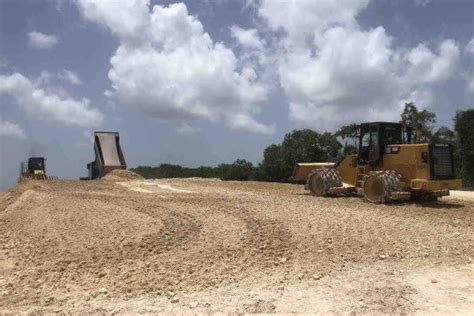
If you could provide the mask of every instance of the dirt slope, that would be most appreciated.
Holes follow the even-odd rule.
[[[170,311],[287,312],[404,312],[429,311],[435,303],[420,302],[424,288],[409,281],[428,273],[468,271],[467,276],[472,275],[471,264],[474,253],[474,202],[453,199],[437,203],[418,204],[372,205],[358,198],[318,198],[305,194],[300,186],[286,184],[227,182],[213,180],[185,179],[144,181],[138,179],[119,183],[112,181],[34,181],[24,182],[0,198],[0,311],[45,311],[66,310],[80,312],[118,311],[123,313]],[[326,308],[317,309],[311,303],[317,293],[325,293]],[[466,297],[473,296],[473,281],[462,287]],[[464,300],[469,308],[474,303]],[[360,298],[369,302],[361,304]]]

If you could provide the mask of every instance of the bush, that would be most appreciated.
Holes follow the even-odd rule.
[[[464,179],[467,185],[471,187],[474,186],[474,109],[458,112],[454,118],[455,124],[455,130],[457,134],[458,146],[459,150],[458,153],[461,164],[460,172],[460,176]]]

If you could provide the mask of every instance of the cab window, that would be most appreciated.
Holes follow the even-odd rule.
[[[371,147],[373,147],[377,146],[379,142],[379,138],[378,131],[371,131]]]
[[[369,147],[370,143],[370,132],[369,134],[368,132],[364,134],[362,138],[362,147]]]
[[[384,144],[401,144],[402,142],[402,135],[401,130],[397,128],[387,127],[385,130],[384,137],[385,139]]]

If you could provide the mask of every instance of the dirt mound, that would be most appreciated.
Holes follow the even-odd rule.
[[[141,180],[145,178],[142,176],[130,170],[118,169],[116,169],[109,172],[104,176],[100,179],[112,181],[118,181],[137,180]]]
[[[320,282],[354,263],[362,266],[393,263],[404,269],[414,262],[441,265],[467,264],[474,256],[473,243],[474,203],[455,200],[420,204],[410,203],[386,205],[369,204],[358,198],[319,198],[304,194],[301,186],[258,182],[222,182],[172,179],[147,181],[125,181],[137,179],[135,173],[125,170],[115,170],[105,177],[112,181],[29,181],[0,196],[0,259],[6,268],[0,270],[0,314],[5,310],[69,310],[83,306],[79,313],[100,313],[101,309],[88,310],[89,303],[146,298],[165,300],[174,306],[186,304],[203,308],[202,312],[292,312],[279,304],[278,297],[246,297],[244,301],[233,300],[231,304],[241,304],[232,310],[209,307],[204,299],[187,303],[185,296],[194,293],[213,293],[219,289],[249,286],[252,290],[272,287],[281,294],[299,282]],[[335,297],[356,297],[355,302],[362,304],[356,296],[371,297],[370,307],[381,300],[396,312],[410,311],[415,308],[411,302],[403,303],[413,293],[403,282],[396,286],[381,282],[378,288],[367,286],[375,280],[367,278],[363,292],[338,293]],[[295,301],[288,306],[305,306],[294,295]],[[354,310],[369,313],[374,310],[361,306]],[[130,190],[135,184],[147,192]],[[369,270],[361,275],[374,278]],[[391,277],[383,272],[376,278]],[[113,181],[124,181],[125,185],[118,185]],[[192,193],[179,192],[189,189]]]

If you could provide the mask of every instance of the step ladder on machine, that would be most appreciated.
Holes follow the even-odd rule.
[[[367,173],[367,166],[365,165],[363,166],[358,166],[357,169],[356,186],[356,191],[357,195],[363,195],[363,181],[364,177]]]

